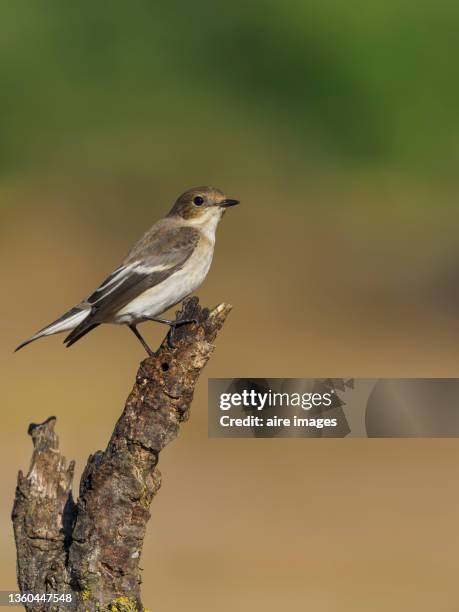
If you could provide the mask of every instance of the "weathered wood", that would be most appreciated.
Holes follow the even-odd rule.
[[[74,596],[74,604],[42,608],[48,610],[96,610],[142,611],[139,564],[147,523],[150,517],[149,507],[160,486],[161,476],[157,466],[159,454],[166,445],[177,437],[180,424],[188,419],[195,385],[214,348],[213,343],[231,308],[223,303],[212,311],[200,307],[197,298],[188,298],[177,315],[179,319],[194,319],[197,323],[184,325],[174,331],[172,343],[170,337],[165,338],[155,357],[145,359],[138,370],[135,383],[105,451],[99,451],[90,457],[81,479],[78,503],[74,504],[71,493],[73,462],[68,466],[59,452],[53,417],[41,425],[29,427],[35,446],[28,477],[19,473],[13,517],[18,560],[18,581],[21,592],[71,592]]]
[[[28,474],[25,478],[19,471],[12,517],[17,551],[17,572],[19,588],[22,593],[68,592],[67,558],[70,544],[75,508],[71,491],[74,468],[74,461],[67,466],[65,458],[59,453],[57,436],[54,431],[55,417],[51,417],[41,424],[30,424],[28,432],[32,437],[34,449]]]

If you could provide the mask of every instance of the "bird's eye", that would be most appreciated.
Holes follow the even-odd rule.
[[[201,206],[204,202],[204,201],[203,197],[199,196],[197,196],[193,198],[193,203],[197,206]]]

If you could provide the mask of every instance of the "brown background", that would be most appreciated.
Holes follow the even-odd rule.
[[[257,194],[234,192],[230,195],[242,196],[243,204],[226,216],[220,229],[215,262],[199,296],[209,306],[225,299],[235,304],[211,362],[199,384],[190,423],[183,427],[181,438],[163,453],[161,464],[165,484],[155,502],[143,556],[145,601],[155,610],[278,609],[282,606],[302,610],[307,603],[316,610],[456,610],[458,601],[455,588],[458,494],[456,471],[457,440],[207,440],[206,377],[231,376],[455,376],[458,350],[448,319],[417,309],[411,317],[396,315],[396,309],[367,306],[356,316],[341,283],[334,284],[321,263],[329,259],[320,248],[320,229],[299,223],[285,202],[280,212],[267,213]],[[9,517],[17,468],[26,469],[31,445],[26,433],[27,424],[56,413],[62,449],[81,469],[88,454],[104,446],[131,386],[142,349],[126,329],[103,327],[66,351],[57,337],[46,339],[13,356],[14,344],[84,295],[115,264],[133,238],[134,230],[115,240],[103,234],[103,224],[86,225],[57,209],[45,213],[34,195],[37,209],[25,218],[15,214],[2,238],[2,257],[15,263],[4,271],[3,281],[9,292],[3,306],[2,373],[3,418],[1,523],[5,541],[0,554],[2,589],[15,589],[14,548]],[[148,217],[155,218],[165,209],[152,201],[151,210],[131,222],[141,232]],[[144,325],[147,336],[158,343],[162,330],[153,325]],[[314,286],[314,269],[321,268],[329,283]],[[290,235],[278,251],[274,247],[280,231]]]

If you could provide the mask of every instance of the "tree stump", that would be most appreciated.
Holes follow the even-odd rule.
[[[177,318],[197,322],[176,328],[172,340],[167,335],[155,356],[141,362],[134,385],[105,450],[90,456],[81,478],[78,501],[74,502],[72,495],[74,462],[68,463],[60,452],[54,428],[56,419],[52,416],[43,423],[30,425],[29,430],[34,447],[30,468],[26,477],[19,471],[12,517],[17,553],[17,576],[21,593],[72,594],[72,603],[59,602],[24,605],[28,611],[105,611],[132,612],[145,610],[141,601],[139,564],[152,500],[160,488],[161,476],[157,466],[159,454],[166,445],[177,437],[180,424],[188,419],[195,385],[214,348],[213,343],[230,310],[231,305],[221,304],[211,311],[200,307],[196,297],[185,300]]]

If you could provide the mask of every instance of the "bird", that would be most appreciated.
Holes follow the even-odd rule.
[[[216,229],[226,210],[239,203],[239,200],[227,198],[221,190],[210,186],[191,188],[179,196],[169,213],[157,222],[136,242],[120,265],[87,297],[60,317],[21,343],[15,352],[42,337],[70,331],[63,342],[68,348],[98,326],[106,323],[127,325],[151,357],[155,354],[137,329],[138,324],[145,321],[153,321],[169,325],[172,332],[179,325],[192,323],[192,320],[171,320],[159,318],[165,311],[179,303],[199,287],[204,280],[210,268],[214,252]]]

